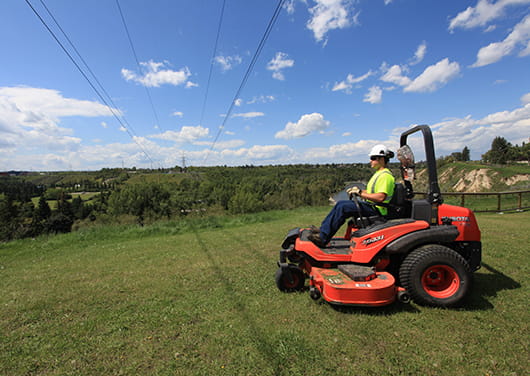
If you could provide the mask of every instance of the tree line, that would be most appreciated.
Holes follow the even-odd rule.
[[[497,164],[505,164],[509,162],[515,162],[524,161],[530,163],[530,143],[523,142],[521,146],[517,145],[514,146],[503,137],[498,136],[492,141],[491,148],[489,151],[482,155],[482,161],[486,163]]]
[[[481,156],[481,162],[488,164],[503,165],[512,162],[525,162],[530,163],[530,143],[523,142],[521,146],[517,145],[513,145],[503,137],[499,136],[493,139],[490,150],[489,150]],[[440,167],[447,163],[462,161],[465,162],[470,160],[470,150],[466,145],[461,152],[454,152],[449,155],[438,158],[437,162],[439,167]]]
[[[172,170],[177,172],[171,175],[169,170],[104,169],[98,172],[80,173],[65,173],[61,176],[38,176],[32,181],[27,177],[0,177],[0,241],[71,231],[74,223],[98,222],[113,223],[125,217],[133,217],[138,224],[164,219],[176,219],[191,215],[208,215],[212,213],[225,213],[236,214],[310,206],[325,205],[332,194],[343,189],[346,183],[352,181],[367,181],[373,172],[366,164],[326,164],[322,165],[309,165],[188,167],[184,172],[179,166]],[[498,164],[522,160],[530,161],[530,144],[513,146],[502,137],[497,137],[493,140],[491,149],[482,156],[484,162]],[[470,161],[470,149],[466,146],[463,150],[438,159],[438,166],[455,161]],[[90,191],[97,187],[99,193],[87,201],[72,193],[80,188]],[[389,165],[399,177],[397,162]],[[416,167],[421,168],[423,163],[419,162]]]
[[[211,213],[224,213],[237,214],[279,209],[289,209],[302,206],[325,205],[330,195],[341,189],[347,181],[366,181],[372,173],[366,164],[331,164],[325,165],[253,166],[229,167],[225,166],[211,167],[189,167],[186,172],[174,174],[172,179],[163,179],[169,175],[156,171],[144,171],[140,173],[130,174],[123,170],[116,171],[115,177],[106,177],[113,180],[113,184],[107,184],[103,190],[91,200],[85,202],[77,195],[69,193],[81,184],[72,181],[68,187],[59,187],[54,182],[53,187],[38,186],[33,183],[12,177],[0,177],[0,241],[36,236],[47,233],[70,232],[74,223],[97,221],[103,218],[108,222],[118,221],[121,216],[134,217],[138,224],[164,219],[176,219],[191,215],[207,215]]]

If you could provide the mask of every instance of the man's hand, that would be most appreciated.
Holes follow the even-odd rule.
[[[346,190],[349,195],[355,195],[360,196],[362,190],[356,186],[353,187]]]

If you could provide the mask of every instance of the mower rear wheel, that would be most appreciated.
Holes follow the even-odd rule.
[[[279,268],[276,273],[275,278],[276,284],[279,290],[283,292],[292,292],[299,291],[303,289],[305,285],[305,275],[301,269],[294,265],[289,265],[288,270],[286,269]]]
[[[467,294],[471,286],[472,280],[472,274],[469,265],[465,259],[455,251],[447,247],[433,244],[423,246],[411,252],[405,259],[400,268],[399,275],[401,283],[411,296],[414,301],[420,304],[441,307],[449,307],[457,305]]]

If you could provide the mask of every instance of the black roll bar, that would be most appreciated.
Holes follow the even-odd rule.
[[[418,125],[402,133],[400,140],[400,147],[407,144],[407,137],[412,134],[421,131],[423,136],[428,172],[429,183],[428,192],[428,200],[430,204],[441,204],[443,200],[439,186],[437,173],[436,162],[432,132],[428,125]]]

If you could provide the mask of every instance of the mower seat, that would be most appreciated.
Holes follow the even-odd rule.
[[[407,190],[404,185],[400,183],[395,183],[394,193],[389,203],[382,206],[387,206],[388,212],[385,218],[390,219],[406,218],[410,217],[411,213],[411,201],[407,199],[408,194]]]
[[[375,215],[377,216],[359,217],[353,217],[348,221],[348,225],[353,227],[360,228],[365,228],[370,226],[374,224],[378,224],[386,222],[386,218],[381,215]]]
[[[396,182],[393,196],[389,203],[383,204],[378,204],[379,206],[383,206],[388,209],[387,216],[380,215],[364,217],[351,218],[348,223],[351,226],[359,228],[365,228],[372,225],[385,223],[388,220],[393,219],[410,218],[411,214],[412,203],[407,197],[408,195],[407,190],[404,185]]]

